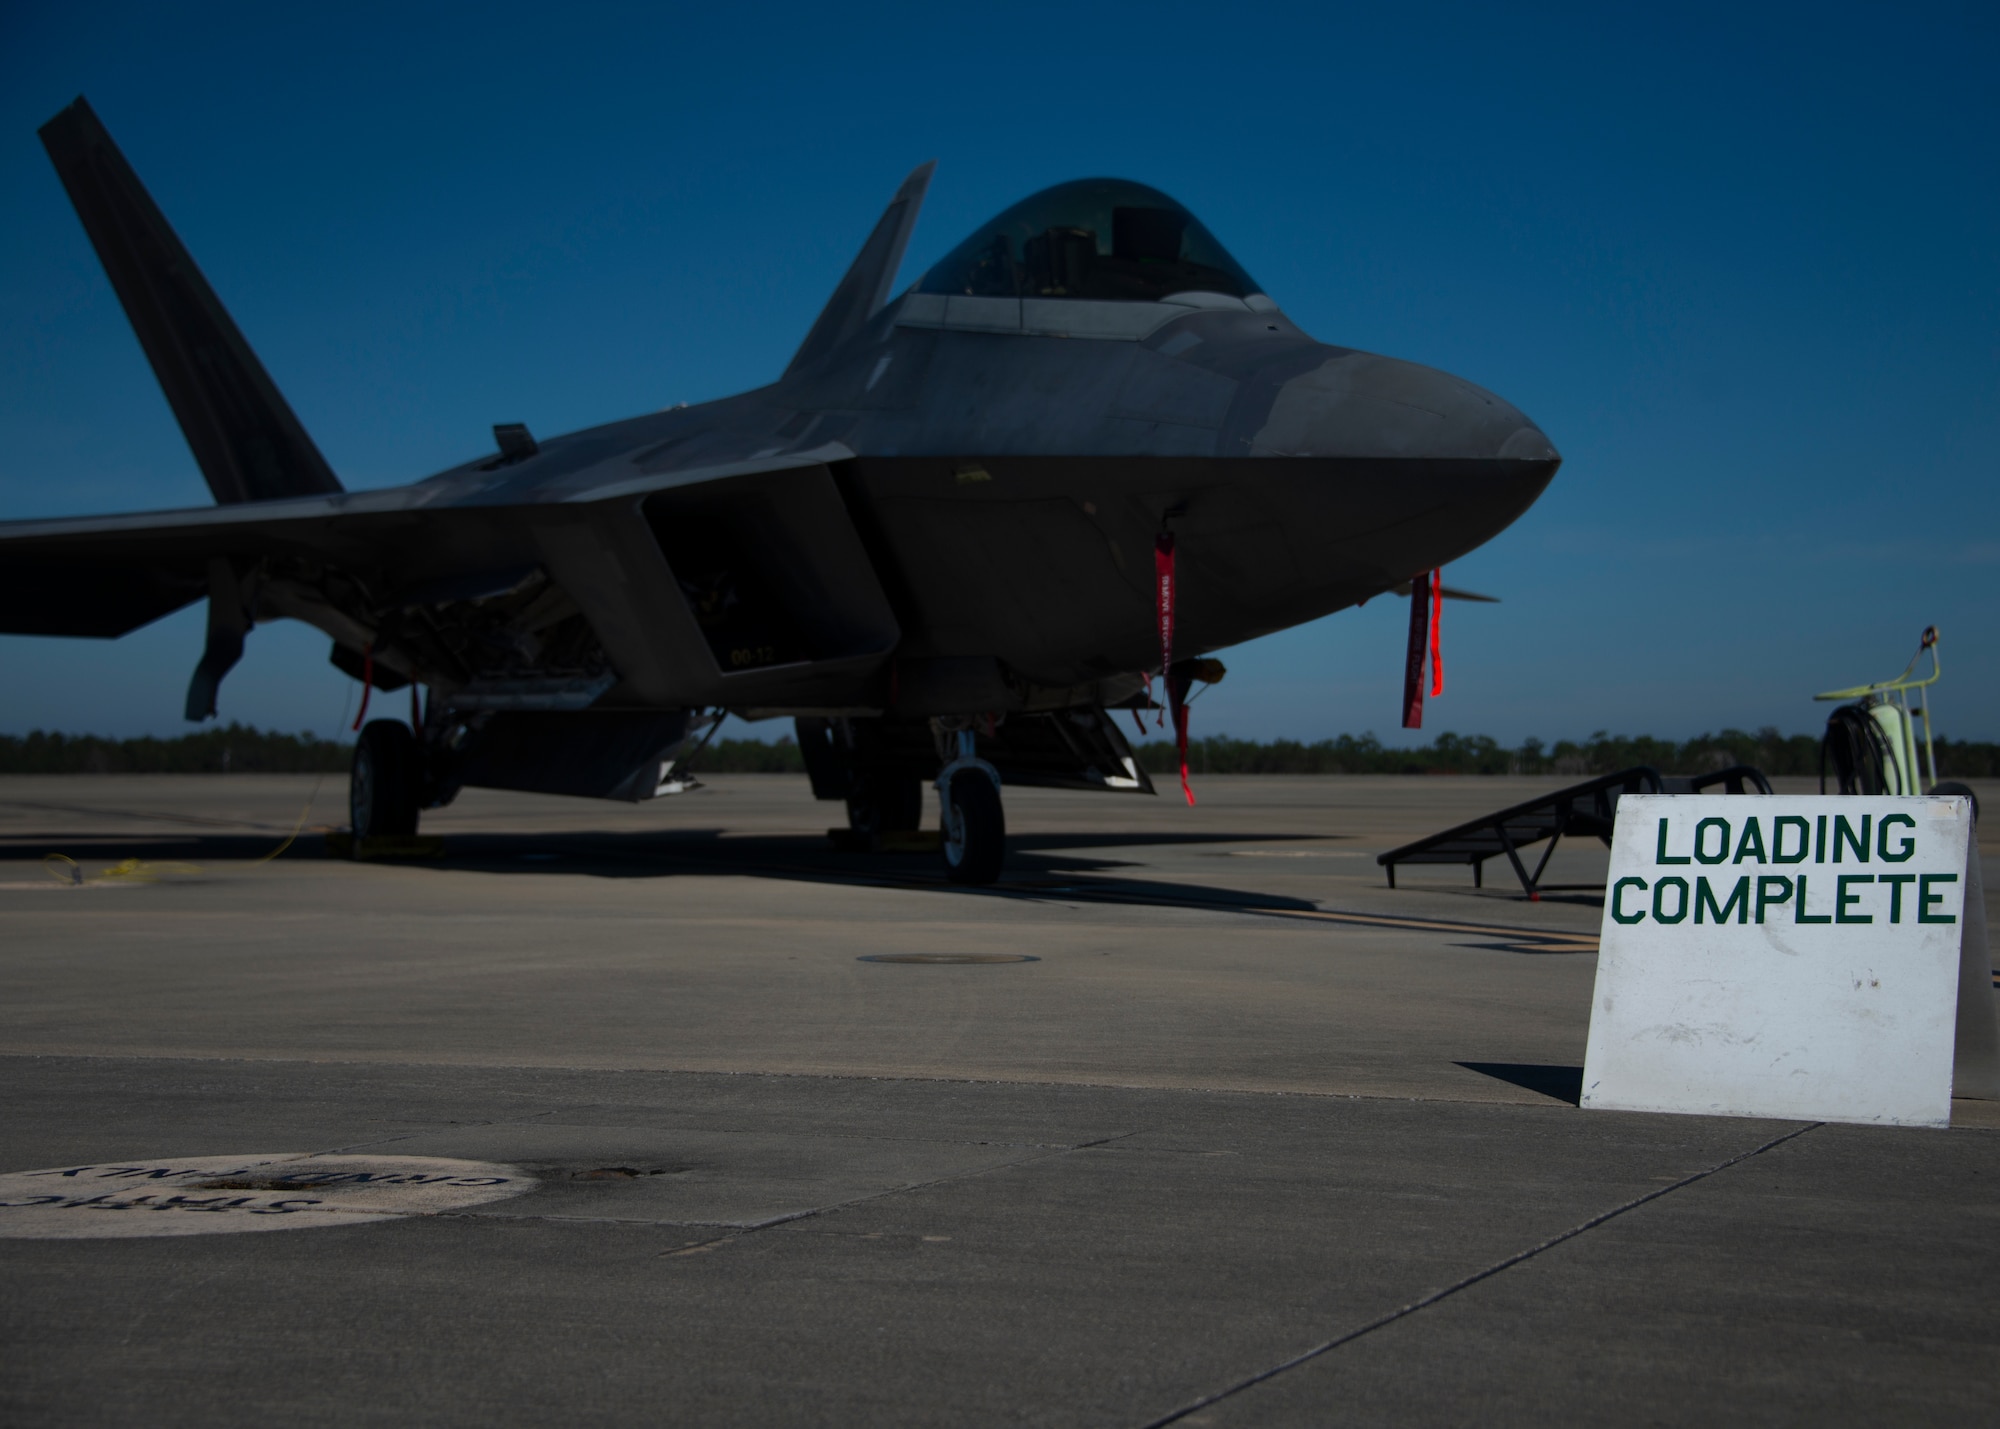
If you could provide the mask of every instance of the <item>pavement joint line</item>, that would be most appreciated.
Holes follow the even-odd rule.
[[[902,1144],[925,1146],[951,1146],[1060,1151],[1076,1149],[1075,1144],[1066,1142],[1022,1141],[987,1138],[899,1135],[843,1130],[815,1130],[806,1134],[818,1140]],[[643,1122],[645,1130],[668,1135],[742,1135],[759,1133],[734,1131],[718,1131],[711,1127],[673,1123]],[[520,1116],[441,1124],[444,1128],[508,1126],[576,1110],[572,1108],[557,1108],[550,1111]],[[566,1121],[562,1125],[582,1129],[603,1129],[635,1125],[633,1120],[600,1122]],[[429,1135],[438,1128],[414,1131],[407,1136]],[[644,1116],[646,1108],[632,1108],[635,1116]],[[408,1139],[405,1135],[384,1139],[384,1141]],[[378,1142],[363,1142],[361,1146],[382,1144]],[[311,1154],[336,1154],[329,1151]]]
[[[1054,1159],[1076,1152],[1099,1147],[1140,1134],[1137,1130],[1059,1147],[1039,1154],[1029,1155],[983,1167],[970,1169],[861,1195],[827,1205],[745,1225],[743,1230],[745,1234],[830,1214],[894,1196],[973,1179],[978,1177]]]
[[[519,1064],[466,1061],[419,1062],[315,1057],[224,1057],[203,1053],[190,1054],[20,1051],[0,1048],[0,1059],[192,1062],[242,1065],[317,1066],[356,1068],[452,1069],[484,1073],[568,1073],[582,1075],[724,1077],[980,1087],[996,1087],[1260,1097],[1290,1097],[1328,1101],[1392,1102],[1474,1106],[1504,1106],[1527,1110],[1575,1106],[1545,1097],[1533,1102],[1375,1092],[1155,1083],[849,1072],[782,1071],[692,1067],[604,1067],[568,1064]],[[1076,1149],[1067,1143],[1002,1143],[1053,1146],[1061,1150]]]
[[[585,1216],[563,1214],[473,1210],[420,1214],[409,1218],[507,1220],[588,1224],[616,1224],[719,1229],[727,1233],[701,1245],[715,1244],[906,1193],[928,1189],[1057,1158],[1070,1153],[1097,1148],[1140,1134],[1132,1131],[1078,1143],[1056,1144],[1036,1155],[1030,1155],[863,1194],[826,1204],[753,1221],[718,1221],[632,1217]],[[663,1255],[686,1253],[687,1247]]]
[[[1311,908],[1286,908],[1211,900],[1145,897],[1110,891],[1090,891],[1076,903],[1014,893],[1011,900],[1075,912],[1098,907],[1141,908],[1323,922],[1387,930],[1482,936],[1545,944],[1553,951],[1596,952],[1600,935],[1590,932],[1570,932],[1494,924],[1475,924],[1390,914],[1373,914]],[[269,916],[259,910],[230,916],[208,910],[176,910],[185,916],[208,918],[239,916],[246,920]],[[657,922],[656,915],[605,915],[600,922]],[[705,923],[765,923],[767,919],[732,917],[709,917],[696,920]],[[922,891],[933,887],[925,884],[883,886],[906,891]],[[41,882],[0,885],[5,888],[28,887],[41,890]],[[136,916],[158,917],[157,909]]]
[[[1642,1206],[1754,1158],[1826,1125],[1822,1122],[1811,1122],[1681,1179],[1598,1214],[1531,1247],[1518,1252],[1446,1286],[1231,1385],[1144,1423],[1141,1429],[1161,1429],[1417,1313]]]
[[[820,1140],[940,1146],[990,1147],[1000,1149],[1075,1150],[1075,1143],[988,1138],[900,1135],[851,1130],[816,1130],[810,1134]],[[561,1106],[540,1112],[482,1120],[425,1125],[407,1134],[381,1139],[385,1141],[430,1134],[441,1128],[506,1126],[561,1114],[576,1114],[579,1110],[601,1112],[614,1117],[625,1111],[644,1118],[649,1109],[592,1102],[573,1106]],[[646,1130],[671,1135],[734,1135],[755,1133],[717,1132],[713,1127],[644,1121]],[[602,1129],[634,1125],[630,1118],[597,1122],[565,1121],[562,1125],[588,1129]],[[710,1075],[703,1073],[669,1073],[665,1075]],[[363,1146],[381,1144],[373,1141],[357,1144]],[[336,1154],[329,1151],[309,1154]]]
[[[556,1224],[613,1225],[708,1229],[727,1232],[720,1239],[727,1239],[765,1227],[766,1222],[749,1222],[631,1216],[578,1215],[554,1213],[494,1212],[490,1214],[467,1210],[429,1213],[412,1213],[410,1218],[476,1220],[505,1220]],[[808,1215],[816,1212],[806,1211],[797,1214]]]
[[[1314,919],[1430,931],[1464,932],[1587,943],[1593,951],[1597,941],[1595,936],[1404,918],[1398,915],[1347,914],[1329,910],[1279,909],[1208,899],[1150,897],[1106,888],[1091,888],[1085,875],[1081,883],[1065,885],[1062,892],[1078,896],[1085,902]],[[840,870],[834,881],[856,886],[988,896],[1072,906],[1033,885],[1001,883],[985,890],[965,890],[938,878],[916,878],[888,873]],[[662,850],[645,859],[599,853],[593,856],[615,864],[653,866],[659,863],[700,865],[712,868],[721,861],[706,851]],[[824,881],[833,870],[783,861],[740,869],[726,864],[723,872],[743,872],[747,877],[772,872],[799,876],[808,881]],[[224,827],[264,829],[263,825],[178,815],[120,811],[137,816]],[[54,811],[88,813],[98,811],[64,806],[22,803],[18,806],[42,808]]]
[[[1597,935],[1427,920],[1389,914],[1379,915],[1348,913],[1335,910],[1277,908],[1215,899],[1152,897],[1106,888],[1091,888],[1086,875],[1082,883],[1064,886],[1063,892],[1077,897],[1083,905],[1142,907],[1320,921],[1418,931],[1475,934],[1574,946],[1558,950],[1595,952],[1598,947]],[[966,890],[939,879],[917,879],[889,874],[848,873],[832,880],[850,886],[982,896],[1081,910],[1079,904],[1051,896],[1032,885],[999,884],[985,890]],[[811,882],[826,882],[828,870],[801,865],[778,863],[746,868],[726,867],[721,872],[757,876],[775,873],[792,875]],[[720,860],[700,854],[668,853],[656,861],[713,868]],[[655,859],[636,860],[612,857],[604,861],[651,867]],[[184,821],[221,824],[225,821],[188,819]]]
[[[223,819],[158,811],[118,809],[96,809],[91,807],[31,801],[7,800],[5,807],[34,809],[38,811],[146,819],[196,826],[259,832],[283,832],[283,827],[238,819]],[[67,836],[62,834],[40,835],[29,833],[9,836],[26,842]]]
[[[498,1118],[466,1122],[451,1122],[431,1124],[411,1131],[372,1139],[344,1146],[307,1153],[311,1156],[320,1156],[348,1154],[374,1147],[393,1144],[453,1128],[484,1127],[536,1120],[572,1108],[559,1107],[518,1117]]]

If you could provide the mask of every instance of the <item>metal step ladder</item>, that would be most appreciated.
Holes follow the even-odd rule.
[[[1753,766],[1739,765],[1691,777],[1667,777],[1648,766],[1637,766],[1565,788],[1463,824],[1379,855],[1377,861],[1387,872],[1389,887],[1394,889],[1398,864],[1469,864],[1473,867],[1475,887],[1483,887],[1483,865],[1489,859],[1505,855],[1531,901],[1539,901],[1542,875],[1563,836],[1595,836],[1609,848],[1618,799],[1628,793],[1702,793],[1720,786],[1726,794],[1772,793],[1767,778]],[[1546,839],[1548,843],[1531,875],[1522,860],[1520,851]]]

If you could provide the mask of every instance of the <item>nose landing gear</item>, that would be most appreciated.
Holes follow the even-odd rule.
[[[985,885],[996,881],[1005,857],[1005,825],[998,771],[976,754],[974,730],[967,728],[955,731],[956,753],[937,777],[942,829],[941,849],[947,880],[968,885]]]
[[[987,756],[1002,758],[996,732],[1003,717],[958,715],[927,718],[798,718],[798,744],[817,799],[845,801],[849,828],[827,831],[835,848],[855,852],[915,852],[931,848],[929,837],[919,834],[926,771],[933,770],[939,801],[938,843],[947,879],[966,885],[992,884],[1004,863],[1005,831],[1000,772],[989,758],[981,758],[979,739],[985,738]],[[1087,744],[1088,756],[1079,753],[1079,733],[1058,731],[1046,715],[1047,728],[1031,724],[1028,732],[1046,734],[1039,744],[1029,741],[1029,768],[1017,783],[1045,782],[1061,787],[1138,787],[1134,779],[1111,785],[1087,759],[1098,757],[1096,744]],[[1112,729],[1100,710],[1083,719],[1088,727]],[[1138,768],[1128,760],[1112,765],[1115,780]]]

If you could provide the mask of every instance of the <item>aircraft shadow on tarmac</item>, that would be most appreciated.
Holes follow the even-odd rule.
[[[1069,852],[1134,847],[1303,842],[1297,833],[1097,833],[1029,834],[1010,838],[1010,858],[998,884],[981,886],[947,883],[934,854],[856,853],[834,850],[822,835],[728,835],[720,827],[681,830],[453,833],[439,857],[384,860],[410,869],[536,876],[553,874],[611,878],[658,878],[714,873],[818,883],[911,888],[969,896],[1032,900],[1098,901],[1259,912],[1312,911],[1318,906],[1309,900],[1237,888],[1146,878],[1118,877],[1115,871],[1140,865],[1100,853]],[[0,864],[39,864],[47,852],[60,852],[91,866],[125,859],[198,865],[240,863],[269,856],[276,842],[270,835],[192,833],[166,836],[150,833],[140,836],[11,833],[0,847]],[[282,859],[325,858],[321,834],[307,832]]]
[[[1307,910],[1316,906],[1307,900],[1204,884],[1117,876],[1117,871],[1141,866],[1099,851],[1120,847],[1292,841],[1296,834],[1079,834],[1015,836],[1000,881],[991,885],[958,885],[945,880],[935,854],[855,853],[832,849],[822,835],[725,835],[719,828],[624,834],[584,833],[553,835],[476,834],[451,837],[444,858],[426,862],[430,866],[499,873],[534,871],[618,878],[671,876],[708,872],[806,882],[914,888],[966,896],[1023,900],[1087,900],[1259,910]]]
[[[1324,843],[1329,836],[1255,832],[1022,834],[1010,840],[1010,857],[1000,880],[988,886],[948,883],[934,853],[868,853],[837,850],[821,834],[737,835],[712,827],[621,831],[471,832],[447,834],[440,857],[384,859],[408,870],[539,877],[554,874],[618,879],[729,875],[853,887],[880,887],[1029,902],[1175,908],[1397,928],[1446,937],[1455,948],[1523,955],[1576,955],[1596,952],[1595,935],[1442,919],[1418,913],[1342,911],[1308,899],[1253,889],[1121,874],[1145,866],[1111,853],[1121,847],[1194,847],[1233,844]],[[88,879],[124,859],[166,865],[164,880],[179,883],[256,876],[257,864],[271,857],[283,836],[275,833],[148,833],[142,835],[9,833],[0,844],[0,882],[12,882],[6,867],[42,874],[45,854],[59,853],[80,863]],[[279,855],[286,862],[329,858],[320,825]],[[1492,889],[1474,896],[1494,899]]]

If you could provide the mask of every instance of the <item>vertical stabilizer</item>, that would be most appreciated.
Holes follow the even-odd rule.
[[[41,128],[40,136],[107,273],[217,501],[224,504],[339,492],[340,483],[85,100],[80,98]]]
[[[881,309],[900,265],[935,166],[934,161],[921,165],[905,179],[786,370],[788,374],[823,359],[859,330]]]

